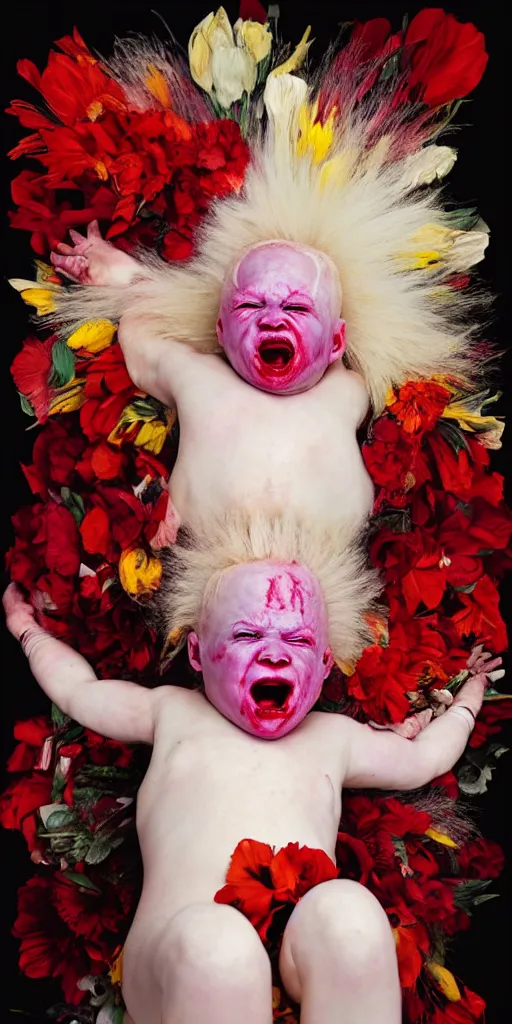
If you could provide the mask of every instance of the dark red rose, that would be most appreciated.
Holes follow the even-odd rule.
[[[481,79],[487,64],[488,56],[485,50],[485,37],[470,23],[461,24],[451,15],[438,8],[428,8],[419,12],[411,21],[405,34],[405,46],[411,48],[409,56],[411,68],[408,81],[412,89],[416,87],[423,102],[432,107],[439,106],[464,97],[476,88]]]

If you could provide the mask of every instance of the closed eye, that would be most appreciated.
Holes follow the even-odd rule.
[[[245,302],[235,305],[235,309],[262,308],[264,304],[256,302]]]
[[[287,638],[287,642],[300,645],[312,647],[313,646],[313,642],[310,638],[306,637],[298,636],[300,637],[291,637]]]
[[[310,308],[307,306],[291,304],[287,304],[282,308],[286,311],[293,311],[306,313],[310,312]]]
[[[261,633],[245,630],[244,631],[240,631],[234,634],[234,640],[249,638],[250,639],[261,639]]]

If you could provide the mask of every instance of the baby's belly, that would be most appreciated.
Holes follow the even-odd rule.
[[[225,882],[231,856],[240,841],[247,838],[271,845],[277,850],[291,842],[325,851],[331,859],[335,860],[335,845],[340,812],[340,798],[335,796],[329,777],[319,775],[313,779],[303,778],[301,788],[278,779],[268,780],[259,771],[255,774],[233,771],[224,777],[211,771],[208,777],[196,770],[178,778],[171,775],[157,783],[151,782],[146,794],[143,788],[139,796],[138,829],[144,864],[144,885],[141,912],[173,914],[192,902],[210,901]]]
[[[172,499],[182,521],[192,522],[199,510],[201,517],[236,506],[271,512],[283,511],[300,518],[325,519],[333,521],[348,520],[357,526],[364,522],[371,512],[374,498],[373,486],[354,438],[348,451],[315,452],[306,446],[302,447],[300,437],[292,447],[276,441],[262,455],[251,445],[234,445],[232,451],[227,444],[214,451],[203,444],[195,450],[192,446],[181,453],[171,476],[170,489]]]

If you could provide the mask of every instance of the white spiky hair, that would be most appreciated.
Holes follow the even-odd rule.
[[[240,564],[258,561],[296,562],[306,566],[318,581],[325,600],[329,625],[329,642],[335,660],[346,665],[353,665],[366,645],[373,640],[367,617],[374,609],[376,599],[381,589],[377,572],[369,567],[361,537],[355,537],[352,527],[346,523],[331,524],[298,520],[287,516],[248,512],[239,509],[203,522],[195,522],[193,530],[181,530],[176,543],[163,554],[164,571],[163,582],[158,600],[159,627],[166,638],[199,629],[201,611],[206,596],[212,594],[221,575]]]
[[[215,328],[223,285],[229,271],[253,245],[282,239],[309,247],[328,256],[336,268],[342,288],[348,363],[363,374],[376,414],[382,410],[389,387],[412,379],[444,374],[468,381],[476,371],[468,356],[474,328],[467,318],[471,300],[447,284],[454,272],[482,259],[486,232],[452,232],[452,222],[440,205],[439,190],[416,189],[410,158],[420,152],[421,142],[403,144],[404,126],[400,121],[374,140],[377,110],[358,114],[355,102],[324,126],[300,123],[305,111],[314,110],[314,90],[294,75],[284,75],[268,79],[266,91],[267,127],[255,129],[249,139],[251,156],[241,193],[215,202],[199,233],[197,255],[184,266],[167,265],[150,254],[141,256],[141,276],[127,289],[80,287],[58,292],[56,319],[70,326],[94,318],[118,319],[125,311],[143,315],[149,329],[161,337],[181,341],[203,351],[220,352]],[[314,141],[314,129],[331,134],[321,149]],[[457,237],[481,234],[475,248]],[[438,238],[440,252],[428,254]],[[428,228],[430,241],[420,238]]]

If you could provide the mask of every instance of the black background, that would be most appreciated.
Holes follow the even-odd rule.
[[[442,140],[459,148],[459,160],[450,176],[449,193],[458,201],[477,206],[491,229],[491,245],[481,272],[497,296],[494,321],[487,334],[503,348],[508,346],[510,309],[506,301],[509,263],[507,247],[509,226],[505,180],[511,160],[505,158],[507,123],[505,69],[506,27],[493,4],[457,4],[446,8],[462,21],[472,21],[485,33],[490,59],[488,69],[472,100],[459,111],[457,132]],[[503,756],[487,794],[477,802],[477,822],[483,834],[503,845],[508,859],[508,872],[493,884],[501,897],[477,908],[470,931],[457,938],[448,961],[450,968],[488,1001],[487,1024],[504,1024],[510,1017],[510,928],[512,901],[511,871],[512,853],[509,818],[510,796],[512,789],[512,754]],[[90,47],[108,55],[115,34],[165,32],[150,4],[96,0],[44,4],[10,1],[9,20],[2,24],[4,74],[2,108],[15,96],[36,103],[36,93],[15,74],[15,60],[27,56],[43,70],[52,41],[69,32],[75,23]],[[1,446],[3,461],[0,486],[3,551],[13,542],[9,518],[19,505],[30,501],[29,491],[18,462],[29,462],[34,436],[27,428],[8,369],[27,331],[27,310],[2,279],[0,371]],[[5,977],[0,989],[7,1009],[1,1021],[43,1020],[43,1010],[60,996],[57,985],[49,981],[31,981],[21,976],[17,964],[17,945],[9,934],[16,911],[16,889],[33,871],[22,837],[14,833],[3,833],[0,890],[3,944],[0,959]],[[404,12],[413,17],[424,4],[402,3],[328,3],[318,0],[309,7],[282,0],[280,26],[283,38],[297,43],[306,25],[311,22],[315,39],[312,55],[320,55],[342,21],[387,15],[398,29]],[[12,722],[48,711],[48,701],[32,679],[15,642],[6,633],[2,623],[2,763],[12,748]],[[188,0],[183,4],[154,0],[158,10],[181,43],[185,45],[192,29],[209,11],[208,0]],[[3,216],[2,276],[32,276],[28,233],[9,230]],[[13,118],[3,117],[2,153],[6,153],[26,133]],[[2,210],[8,210],[10,203],[9,182],[23,166],[2,161]],[[511,354],[504,358],[500,384],[504,392],[499,412],[510,411]],[[502,450],[494,455],[494,467],[504,474],[511,448],[510,427]],[[503,587],[503,610],[509,624],[512,590],[510,579]],[[232,22],[237,18],[237,4],[225,3]],[[512,730],[508,724],[503,735],[512,747]],[[28,1017],[9,1012],[11,1008],[26,1012]],[[512,689],[509,669],[506,690]]]

